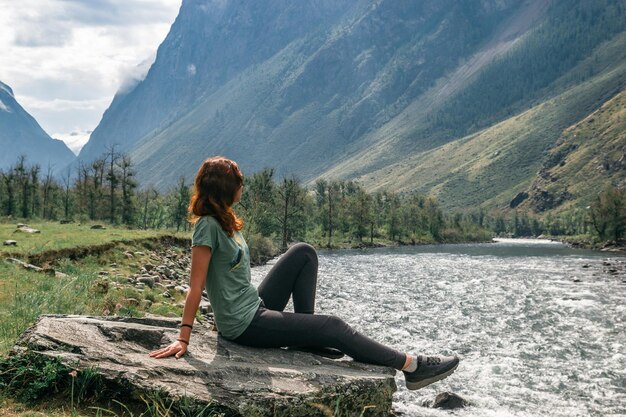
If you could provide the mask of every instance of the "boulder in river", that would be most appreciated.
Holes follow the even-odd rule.
[[[451,392],[442,392],[437,395],[434,400],[431,406],[433,408],[450,409],[454,409],[463,408],[468,405],[468,401],[456,394]]]
[[[214,404],[231,415],[246,416],[318,416],[323,409],[334,410],[338,403],[343,415],[359,415],[367,407],[366,415],[385,416],[391,413],[392,394],[396,390],[394,369],[356,362],[347,359],[333,360],[303,352],[280,349],[260,349],[243,346],[224,339],[211,330],[210,322],[195,323],[188,354],[177,360],[173,357],[158,359],[149,357],[149,352],[169,344],[177,339],[179,318],[156,317],[138,318],[44,315],[30,328],[21,335],[11,355],[41,355],[59,358],[61,362],[75,369],[97,366],[97,371],[104,380],[135,398],[160,392],[173,401],[190,400],[197,404]]]

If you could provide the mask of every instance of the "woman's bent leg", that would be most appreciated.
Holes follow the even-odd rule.
[[[268,309],[279,311],[283,311],[289,300],[289,296],[293,296],[294,312],[314,314],[318,261],[316,251],[312,246],[304,243],[297,243],[288,249],[286,253],[282,255],[258,287],[259,295]]]
[[[402,369],[405,363],[406,358],[405,354],[390,348],[363,335],[353,329],[341,319],[335,316],[292,313],[272,310],[260,307],[253,320],[244,333],[234,340],[235,342],[256,347],[281,347],[296,346],[329,347],[338,349],[358,361]]]

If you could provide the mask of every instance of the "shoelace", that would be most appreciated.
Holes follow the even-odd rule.
[[[441,359],[440,357],[432,356],[428,356],[426,359],[426,365],[438,365],[441,363]]]

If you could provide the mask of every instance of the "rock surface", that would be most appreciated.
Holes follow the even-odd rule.
[[[41,233],[40,230],[28,227],[27,225],[23,224],[19,224],[18,223],[17,228],[14,232],[15,233],[19,232],[23,233],[34,234]]]
[[[67,365],[78,369],[97,365],[101,376],[113,384],[129,388],[136,398],[141,394],[163,390],[174,400],[185,396],[199,403],[213,403],[229,409],[237,415],[254,416],[318,416],[323,409],[334,409],[338,400],[344,415],[360,415],[364,408],[370,406],[363,414],[369,416],[390,415],[392,395],[396,388],[393,369],[354,362],[348,359],[332,360],[302,352],[279,349],[255,349],[232,343],[220,337],[212,329],[212,323],[195,323],[189,352],[179,360],[173,358],[155,359],[148,356],[149,352],[172,342],[178,337],[177,319],[160,317],[136,318],[44,315],[22,335],[13,350],[13,354],[37,354],[58,357]]]
[[[432,405],[433,408],[450,409],[454,409],[463,408],[467,406],[468,402],[457,394],[449,392],[442,392],[437,395]]]

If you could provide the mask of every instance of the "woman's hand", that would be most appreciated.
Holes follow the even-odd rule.
[[[175,341],[168,346],[151,352],[148,356],[155,358],[163,358],[175,355],[176,359],[178,359],[184,355],[187,351],[187,345],[183,342],[179,341]]]

